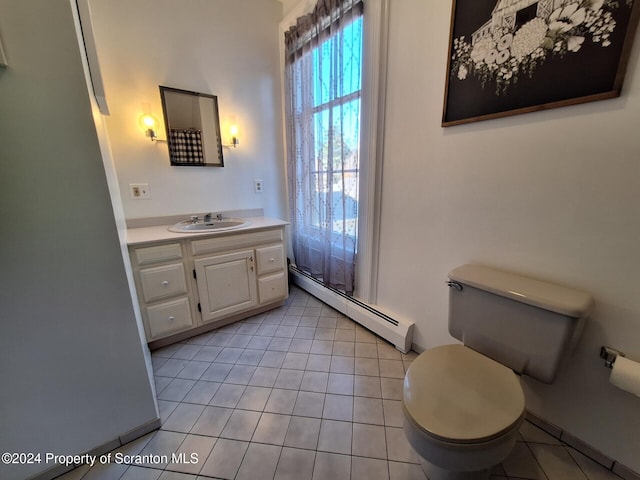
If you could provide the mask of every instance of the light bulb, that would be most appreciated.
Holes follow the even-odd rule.
[[[238,129],[237,125],[233,124],[229,126],[229,130],[231,137],[231,144],[234,148],[235,147],[239,144],[238,133]]]
[[[156,137],[156,133],[157,121],[152,115],[148,114],[143,114],[139,119],[139,124],[144,131],[146,136],[151,138],[152,142]]]
[[[143,115],[143,122],[145,126],[145,127],[153,129],[155,126],[155,119],[149,115],[145,115],[144,117]]]

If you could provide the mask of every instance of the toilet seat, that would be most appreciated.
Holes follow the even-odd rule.
[[[501,364],[462,345],[446,345],[425,351],[413,361],[405,376],[403,405],[405,413],[416,427],[426,435],[445,442],[465,444],[485,442],[500,436],[519,425],[525,413],[525,399],[518,377],[513,371]]]

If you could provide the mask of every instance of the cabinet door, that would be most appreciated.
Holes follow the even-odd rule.
[[[253,250],[213,256],[194,261],[203,322],[208,322],[232,314],[244,311],[253,308],[258,304]]]

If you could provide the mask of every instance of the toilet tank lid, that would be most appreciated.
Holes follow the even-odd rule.
[[[577,318],[585,317],[589,312],[593,304],[593,300],[590,294],[576,289],[481,265],[467,264],[456,268],[449,273],[449,278],[454,282],[466,285],[537,307],[570,317]]]

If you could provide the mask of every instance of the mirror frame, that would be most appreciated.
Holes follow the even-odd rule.
[[[159,86],[168,148],[169,157],[171,166],[211,167],[224,167],[224,162],[222,148],[222,142],[217,97],[214,95],[163,86]],[[208,98],[213,100],[213,110],[215,117],[215,131],[213,132],[216,136],[215,140],[217,155],[217,162],[207,162],[206,151],[203,163],[176,162],[171,154],[172,148],[172,140],[170,118],[170,114],[168,111],[165,93],[174,93],[196,97]],[[206,132],[203,128],[202,135],[204,136]]]

